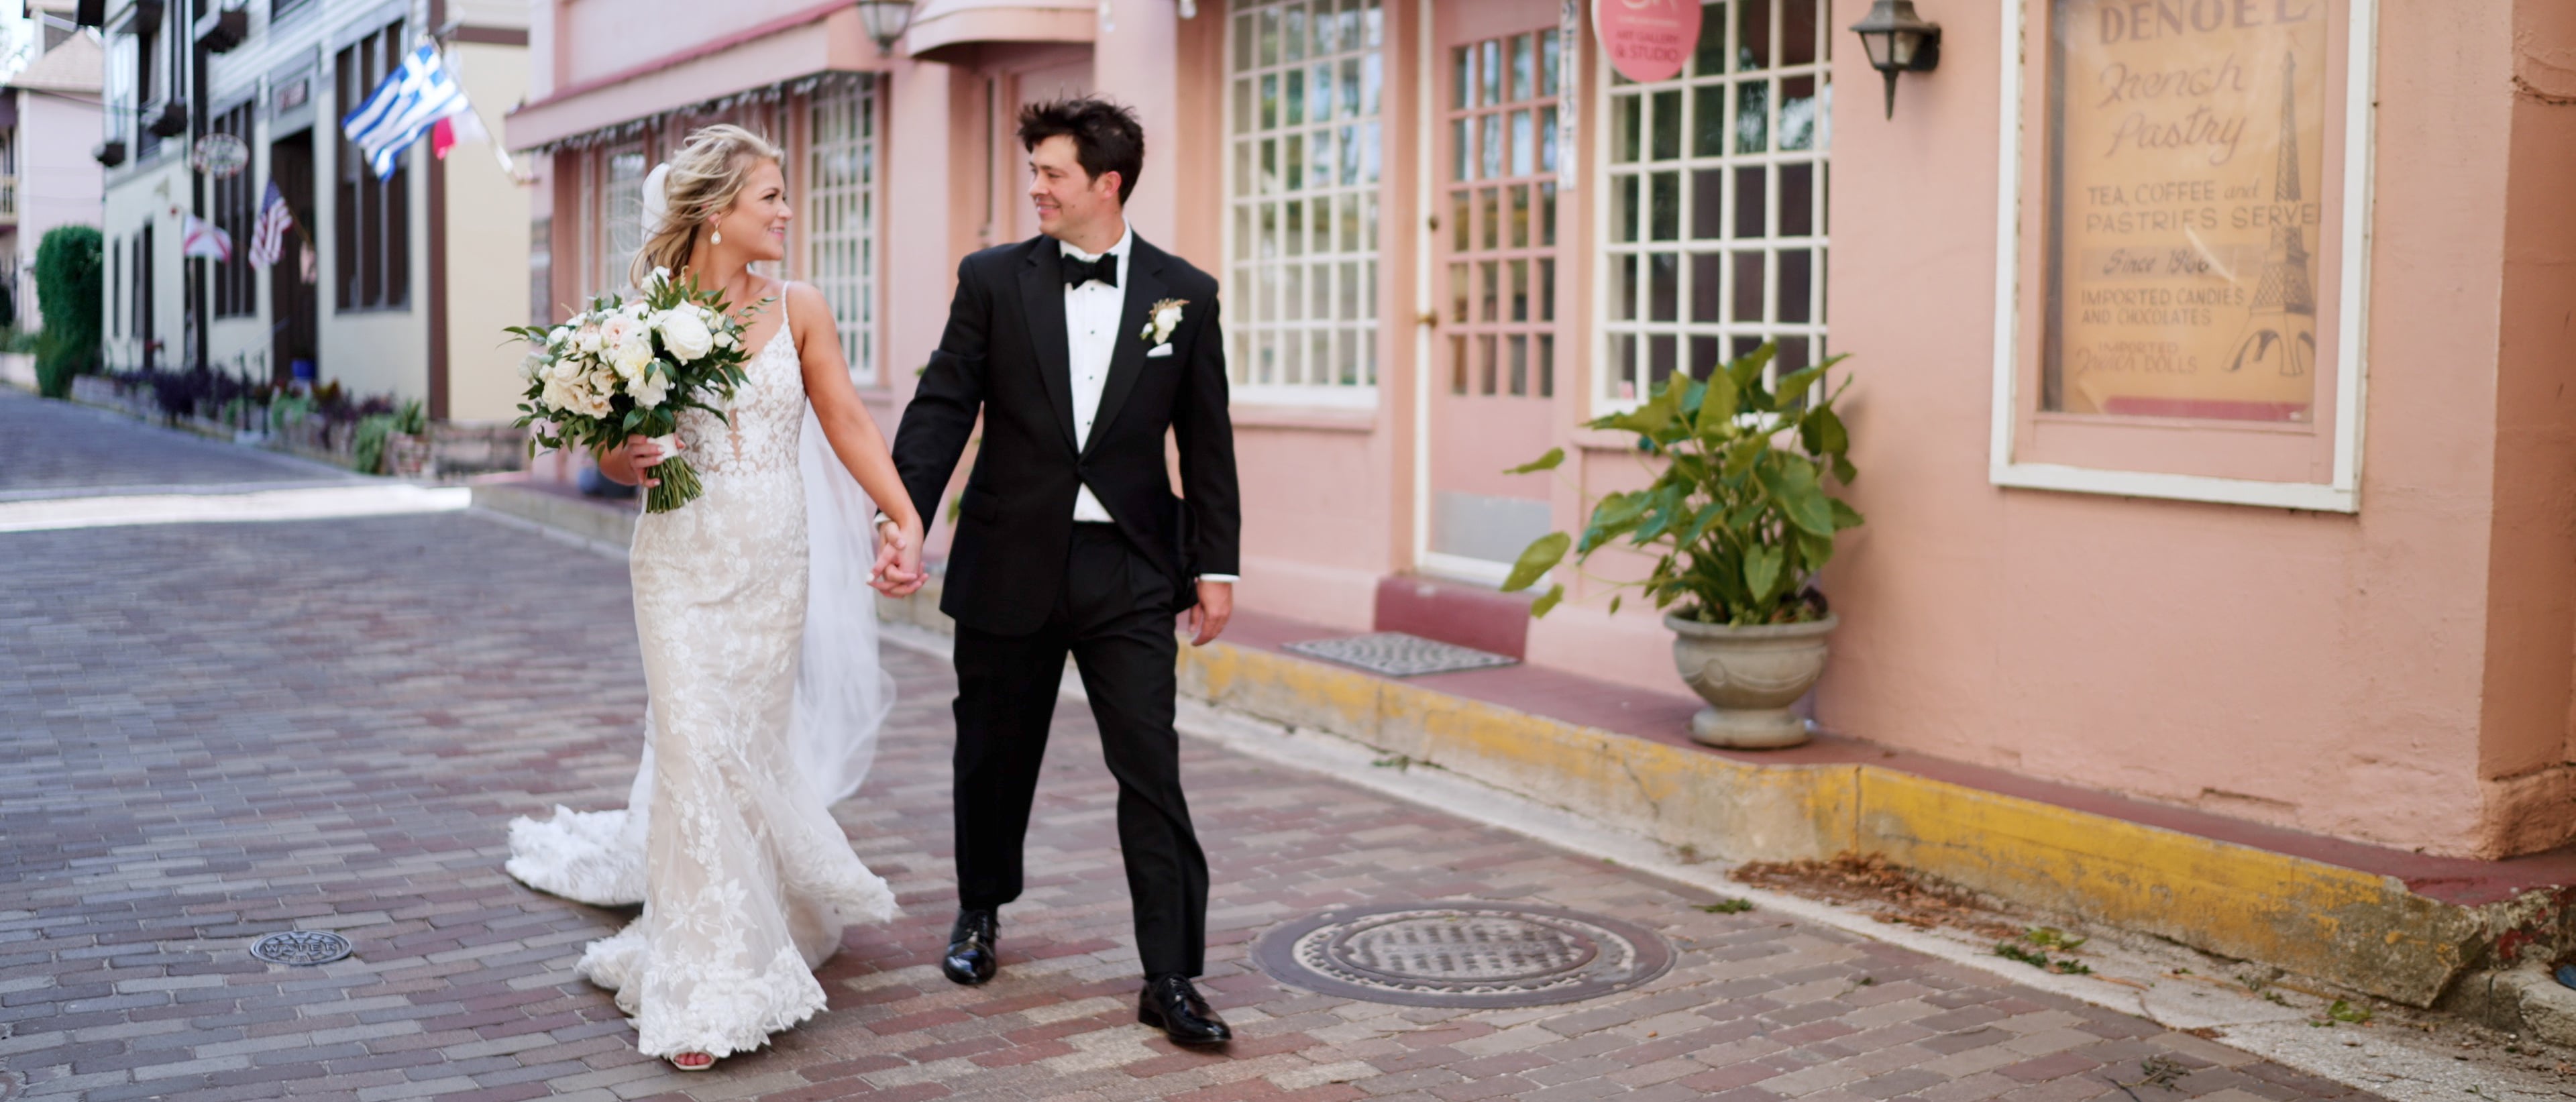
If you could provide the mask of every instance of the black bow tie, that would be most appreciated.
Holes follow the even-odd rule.
[[[1114,254],[1105,254],[1091,261],[1080,260],[1068,254],[1063,256],[1060,262],[1066,284],[1070,287],[1078,287],[1088,281],[1096,280],[1108,287],[1114,288],[1118,286],[1118,257]]]

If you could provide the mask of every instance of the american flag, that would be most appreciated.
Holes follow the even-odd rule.
[[[272,180],[267,186],[260,213],[253,230],[249,258],[251,263],[263,266],[273,265],[282,255],[284,238],[294,223],[294,218],[277,184]]]
[[[389,177],[398,166],[401,154],[440,120],[471,109],[466,97],[445,69],[434,47],[425,43],[404,58],[398,71],[388,75],[361,105],[341,120],[346,136],[364,152],[379,179]]]

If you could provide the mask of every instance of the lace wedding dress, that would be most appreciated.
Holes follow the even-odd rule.
[[[551,821],[514,820],[507,871],[535,888],[596,905],[643,903],[643,914],[619,933],[588,945],[576,969],[616,994],[616,1004],[636,1023],[639,1050],[653,1057],[700,1051],[718,1057],[752,1049],[824,1008],[827,997],[811,972],[837,949],[846,925],[884,922],[895,914],[892,892],[855,854],[827,807],[857,788],[891,693],[876,659],[872,608],[864,599],[865,499],[825,443],[807,407],[796,348],[784,325],[750,362],[725,419],[692,409],[679,417],[680,447],[702,477],[704,496],[675,511],[641,516],[630,555],[636,617],[650,697],[645,755],[626,810],[584,813],[557,807]],[[809,550],[809,514],[820,522]]]

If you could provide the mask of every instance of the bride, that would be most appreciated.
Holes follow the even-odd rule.
[[[756,274],[751,264],[783,259],[790,210],[776,146],[740,127],[701,128],[643,183],[647,240],[633,263],[637,282],[658,266],[722,292],[744,320],[750,358],[726,417],[684,410],[671,452],[640,436],[598,457],[602,472],[621,483],[654,485],[651,469],[673,452],[690,456],[705,493],[679,510],[640,517],[629,560],[649,698],[646,751],[626,809],[513,821],[508,872],[537,889],[596,905],[644,904],[640,918],[584,950],[578,973],[609,989],[638,1030],[638,1050],[695,1072],[814,1015],[827,1001],[811,970],[836,951],[846,925],[887,922],[896,911],[891,890],[857,858],[827,807],[858,789],[891,699],[891,682],[878,666],[871,585],[917,575],[923,526],[848,375],[835,320],[817,289]],[[866,552],[871,502],[883,503],[882,538],[871,572]]]

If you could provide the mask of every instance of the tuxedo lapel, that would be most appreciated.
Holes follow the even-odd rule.
[[[1100,404],[1084,454],[1098,446],[1134,388],[1144,366],[1148,343],[1139,335],[1145,327],[1151,307],[1165,296],[1167,288],[1160,274],[1164,254],[1139,238],[1133,240],[1128,265],[1128,283],[1119,326],[1114,335],[1113,353]]]
[[[1075,440],[1064,289],[1059,262],[1062,247],[1052,237],[1040,236],[1030,244],[1028,259],[1019,278],[1020,296],[1038,363],[1038,369],[1068,449],[1073,449]]]

